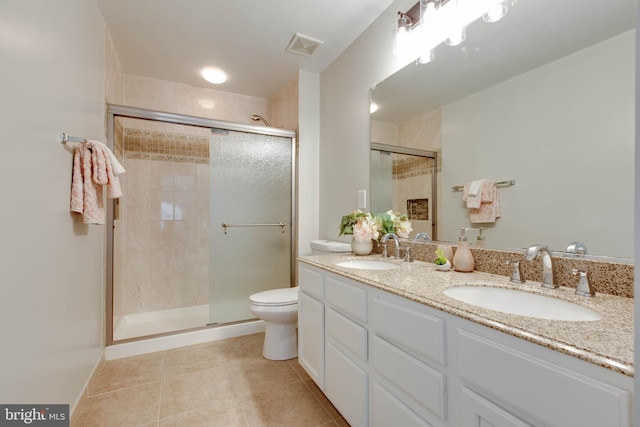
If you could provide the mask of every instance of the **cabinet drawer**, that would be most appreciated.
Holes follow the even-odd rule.
[[[631,425],[631,395],[626,391],[538,358],[465,330],[458,330],[459,343],[457,351],[460,375],[467,383],[476,385],[479,390],[484,390],[504,402],[553,426],[610,427]]]
[[[366,290],[329,276],[326,276],[326,302],[333,306],[338,311],[352,319],[362,323],[366,323]]]
[[[298,274],[299,278],[298,277],[299,288],[306,293],[315,297],[321,301],[324,300],[324,296],[323,275],[320,273],[303,266],[299,264]]]
[[[326,309],[326,331],[331,337],[348,349],[361,359],[366,361],[367,357],[367,330],[337,312],[331,308]]]
[[[434,414],[442,420],[446,420],[446,375],[422,363],[396,347],[378,337],[374,336],[371,343],[371,359],[372,365],[378,372],[403,393],[400,397],[402,401],[423,417],[428,418],[430,413]]]
[[[370,318],[374,333],[401,348],[420,359],[433,361],[446,366],[445,323],[443,319],[376,297],[372,301],[371,314]]]

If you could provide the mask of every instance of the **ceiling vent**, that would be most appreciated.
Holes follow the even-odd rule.
[[[288,52],[300,55],[307,57],[311,57],[314,52],[323,42],[315,39],[310,38],[306,36],[296,33],[291,40],[289,44],[285,50]]]

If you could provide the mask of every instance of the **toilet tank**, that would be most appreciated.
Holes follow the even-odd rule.
[[[328,240],[312,240],[311,243],[311,247],[312,255],[330,254],[345,253],[351,253],[351,245],[348,243],[334,241]]]

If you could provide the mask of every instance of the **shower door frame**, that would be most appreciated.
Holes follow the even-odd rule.
[[[290,262],[290,284],[296,283],[295,256],[297,252],[297,224],[296,220],[297,202],[297,131],[254,125],[158,111],[114,104],[107,104],[107,142],[110,149],[114,151],[114,132],[115,118],[120,117],[151,120],[169,123],[244,132],[248,133],[291,138],[291,223]],[[106,269],[106,346],[114,345],[113,332],[113,294],[114,228],[115,199],[111,202],[106,204],[106,222],[107,232],[106,240],[107,246]],[[201,327],[121,340],[116,343],[134,341],[153,337],[177,334],[192,330],[214,328],[219,325],[205,325]]]
[[[438,237],[437,227],[438,215],[437,209],[438,207],[437,199],[438,193],[437,167],[438,159],[438,153],[434,151],[425,150],[399,146],[390,145],[372,142],[370,145],[370,152],[373,150],[377,151],[428,158],[432,160],[431,171],[431,183],[432,197],[431,208],[432,214],[430,239],[436,241]],[[374,195],[371,193],[370,198]]]

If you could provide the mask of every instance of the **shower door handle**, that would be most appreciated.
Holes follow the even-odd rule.
[[[224,233],[226,236],[227,232],[227,228],[236,227],[275,227],[273,226],[281,227],[281,231],[284,235],[285,231],[285,226],[286,225],[281,222],[280,223],[268,224],[232,224],[222,223],[222,226],[224,230]]]

